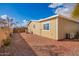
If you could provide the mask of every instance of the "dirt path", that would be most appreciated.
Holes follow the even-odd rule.
[[[5,49],[4,47],[4,50],[1,51],[5,52],[3,55],[7,55],[16,56],[31,56],[36,55],[34,51],[32,49],[28,44],[28,43],[25,42],[23,38],[18,34],[20,33],[14,33],[13,36],[13,38],[9,47]],[[5,51],[5,50],[6,50],[7,51]],[[9,54],[6,54],[7,53]]]

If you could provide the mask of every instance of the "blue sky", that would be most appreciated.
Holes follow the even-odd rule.
[[[4,4],[6,3],[2,4],[0,4],[0,15],[5,15],[5,14],[11,17],[16,19],[16,20],[21,22],[22,21],[27,18],[34,20],[36,20],[50,16],[51,16],[55,14],[54,11],[55,13],[55,8],[52,10],[53,9],[48,7],[49,3],[24,3],[26,4],[22,3],[15,3],[17,4],[13,3],[14,4],[10,3]]]
[[[25,23],[24,24],[26,23],[25,19],[38,20],[42,18],[44,18],[57,14],[63,14],[67,16],[69,16],[71,11],[73,10],[74,3],[73,5],[73,3],[69,4],[71,3],[0,3],[0,16],[3,15],[7,15],[12,18],[13,18],[21,24]]]

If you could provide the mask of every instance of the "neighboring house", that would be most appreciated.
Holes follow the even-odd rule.
[[[66,33],[74,33],[74,34],[79,31],[79,22],[76,20],[72,20],[74,19],[67,18],[61,15],[56,15],[54,16],[53,16],[43,19],[36,21],[31,21],[28,25],[28,32],[34,34],[38,35],[49,38],[57,40],[64,39],[66,38]]]

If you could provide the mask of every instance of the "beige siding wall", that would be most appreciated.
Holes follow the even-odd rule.
[[[28,31],[29,33],[38,34],[39,36],[40,32],[40,24],[37,22],[31,22],[28,27]],[[35,25],[35,29],[34,27]]]
[[[31,33],[32,31],[34,35],[35,34],[45,37],[53,39],[56,39],[56,19],[57,18],[53,19],[49,21],[49,20],[41,22],[31,22],[28,27],[28,31]],[[50,24],[50,30],[44,30],[43,28],[43,24],[47,22],[51,23]],[[35,28],[33,28],[33,25],[35,25]]]
[[[79,24],[75,22],[62,18],[59,18],[58,21],[58,39],[64,39],[65,38],[65,34],[68,33],[76,33],[78,30]]]
[[[34,31],[33,24],[34,26],[35,22],[31,22],[28,27],[28,31],[29,33],[33,33]]]
[[[48,37],[46,38],[56,39],[56,19],[51,19],[53,20],[41,22],[41,36]],[[43,25],[45,22],[49,22],[50,24],[50,30],[45,30],[43,29]]]
[[[35,25],[35,28],[33,28],[33,33],[39,35],[40,35],[40,23],[37,22],[33,25]]]
[[[31,23],[28,25],[28,31],[30,34],[32,30]]]
[[[41,25],[38,21],[36,25],[36,33],[37,35],[41,35]]]

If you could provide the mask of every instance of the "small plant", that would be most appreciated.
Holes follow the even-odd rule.
[[[10,45],[11,39],[11,37],[6,38],[8,39],[3,40],[3,45],[6,46]]]

